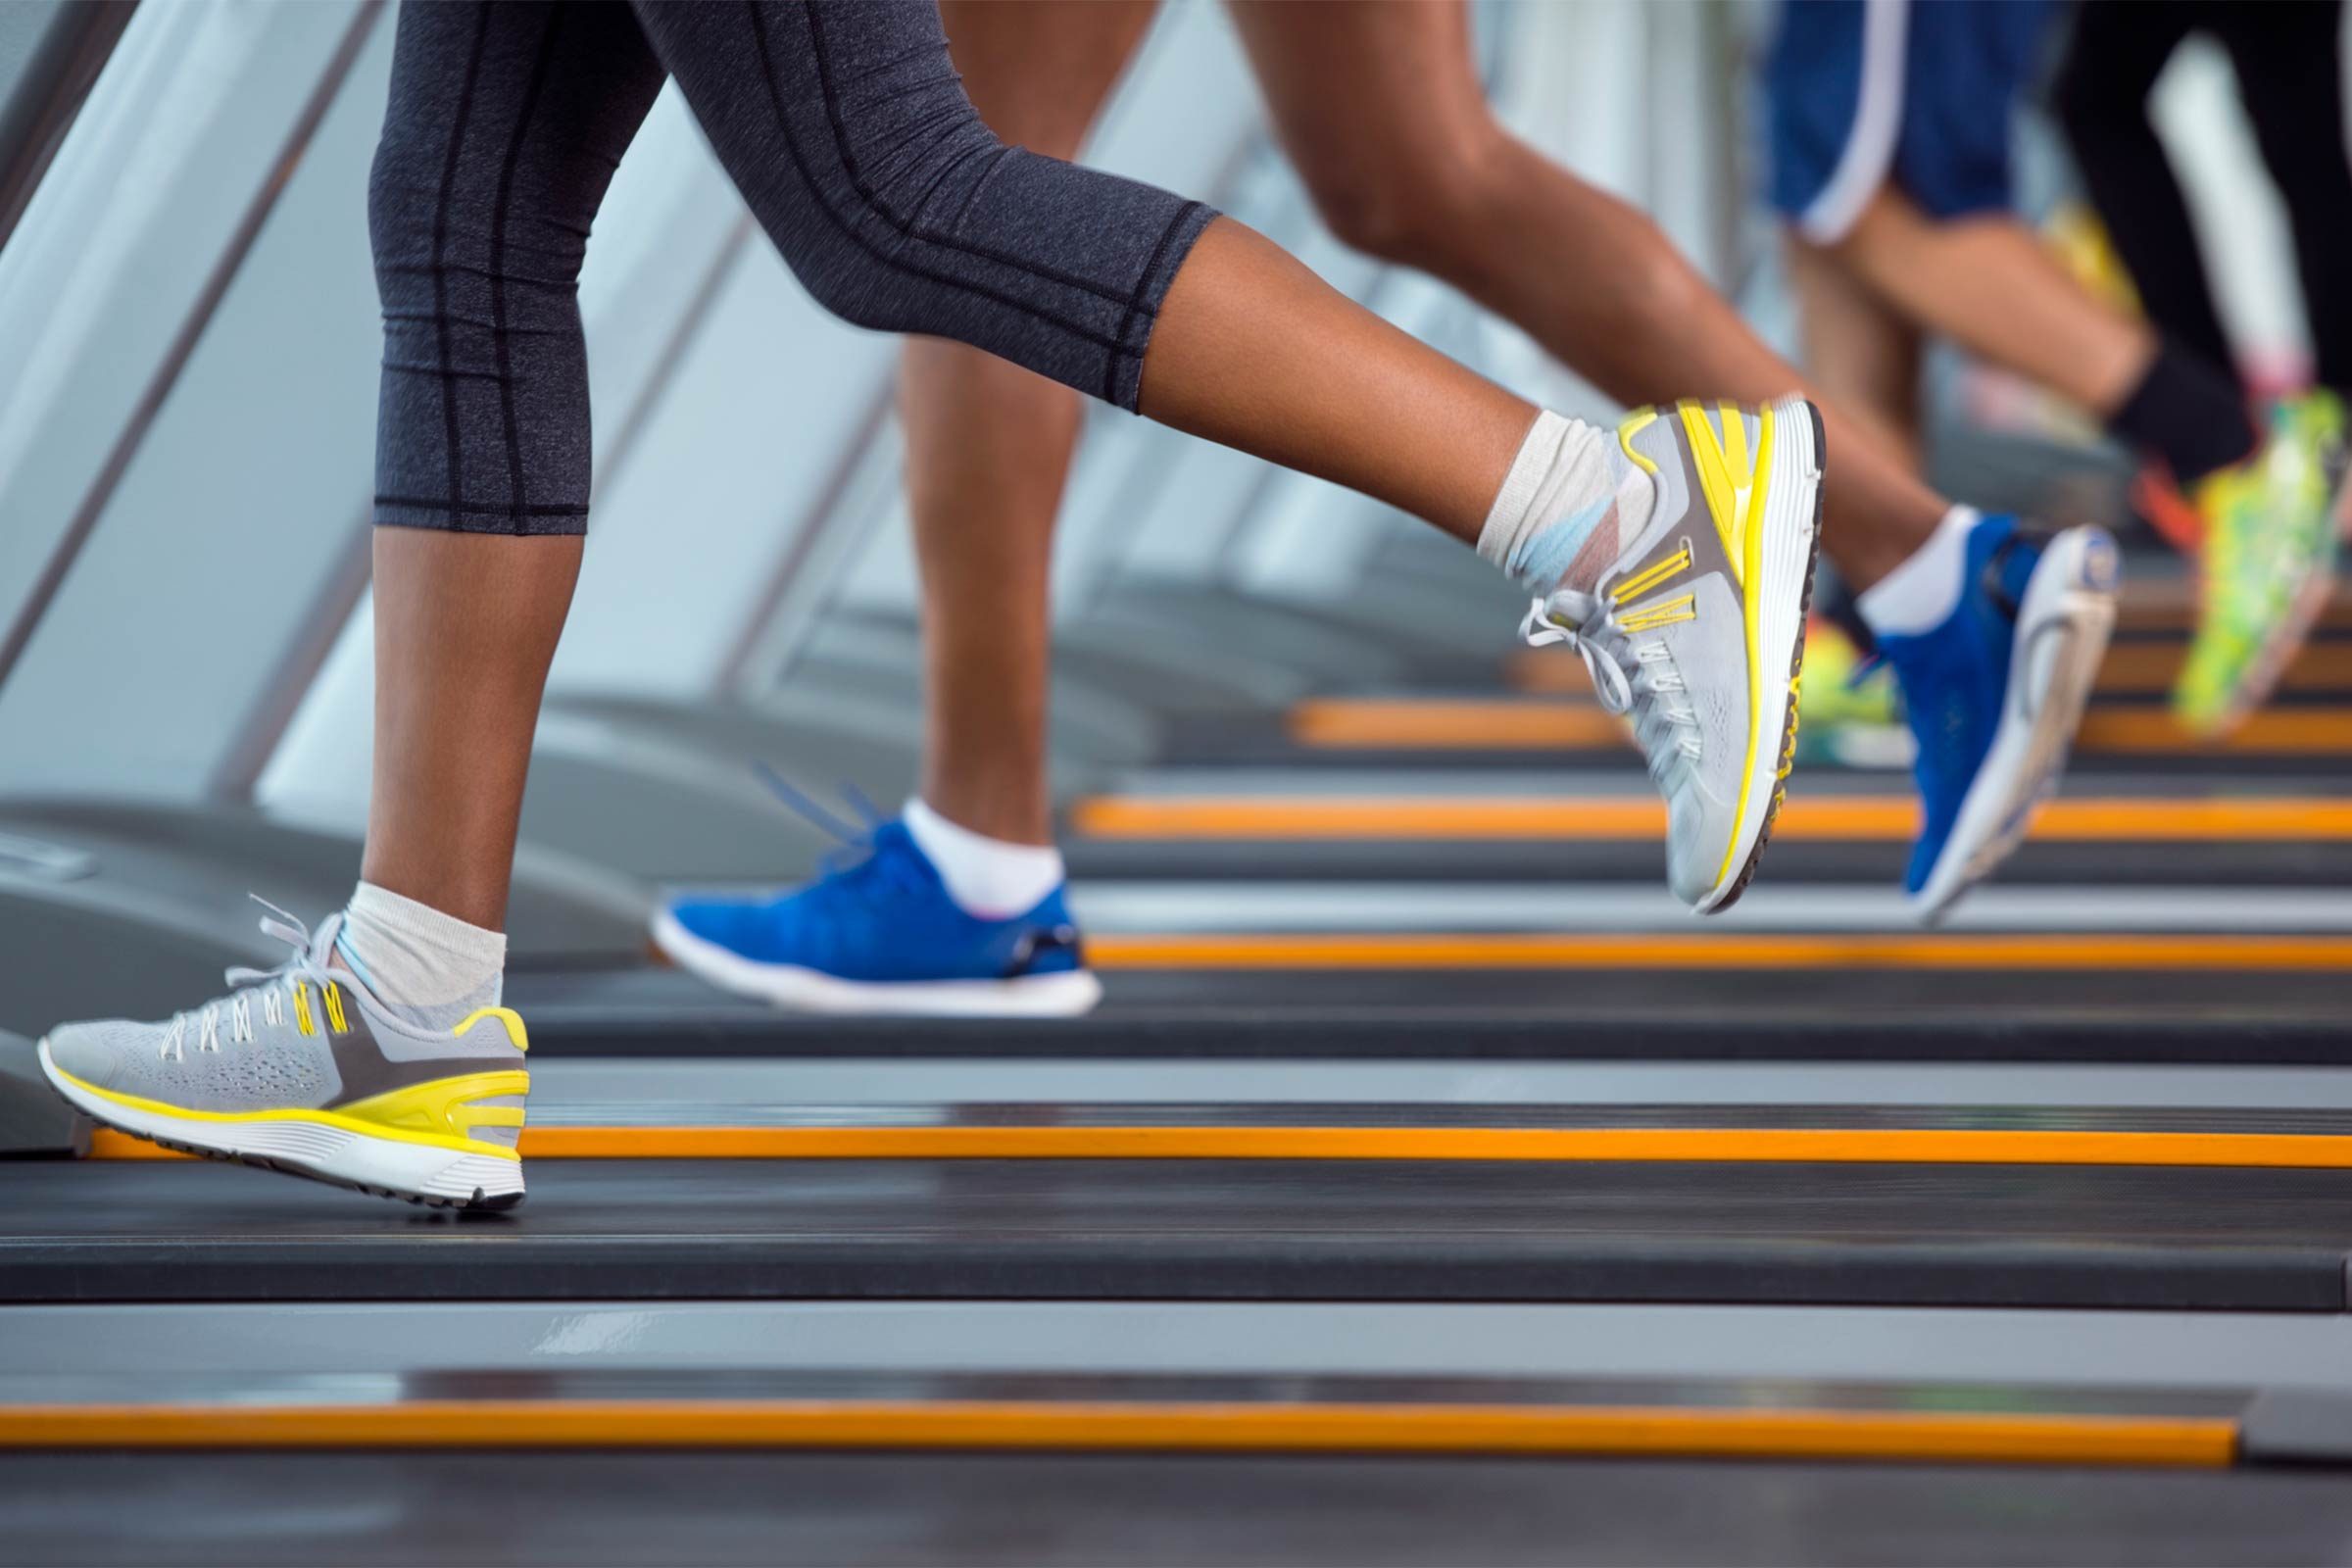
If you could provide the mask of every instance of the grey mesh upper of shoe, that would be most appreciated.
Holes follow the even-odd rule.
[[[460,1074],[521,1068],[526,1058],[497,1015],[478,1017],[460,1033],[434,1034],[407,1026],[384,1010],[353,975],[328,968],[337,923],[331,918],[315,940],[297,924],[265,918],[262,926],[297,948],[287,963],[272,971],[230,970],[230,994],[160,1022],[110,1020],[61,1025],[46,1037],[56,1067],[97,1089],[186,1109],[230,1114],[269,1109],[325,1109]]]
[[[1679,898],[1693,903],[1716,885],[1737,828],[1741,780],[1746,770],[1751,698],[1742,592],[1703,500],[1680,419],[1667,416],[1650,421],[1630,438],[1634,448],[1655,465],[1656,500],[1648,523],[1590,595],[1563,590],[1533,606],[1522,630],[1531,643],[1566,642],[1584,655],[1603,706],[1626,714],[1668,810],[1668,881]],[[1655,573],[1655,586],[1636,586],[1620,603],[1614,595]],[[1747,416],[1751,443],[1758,421]]]

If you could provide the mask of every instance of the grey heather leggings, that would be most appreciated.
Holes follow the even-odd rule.
[[[673,75],[719,159],[798,278],[826,309],[863,327],[956,338],[1132,411],[1146,349],[1163,294],[1213,211],[1150,187],[1004,146],[978,120],[954,70],[934,0],[662,0],[635,5],[586,0],[408,0],[400,14],[389,108],[371,177],[369,217],[386,337],[379,419],[376,521],[387,524],[503,533],[570,534],[585,528],[591,451],[585,350],[574,289],[592,220],[618,162],[667,76]]]

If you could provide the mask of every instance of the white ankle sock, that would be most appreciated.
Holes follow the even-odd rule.
[[[476,927],[414,900],[363,881],[348,904],[336,945],[338,954],[373,996],[405,1021],[429,1029],[451,1028],[475,1009],[500,1004],[507,941],[503,933]]]
[[[1017,844],[983,836],[949,820],[918,798],[907,801],[902,818],[913,839],[938,871],[953,901],[969,914],[981,919],[1004,919],[1027,912],[1064,881],[1066,871],[1057,848]]]
[[[1645,526],[1654,503],[1654,487],[1648,475],[1624,457],[1615,433],[1544,411],[1532,425],[1494,503],[1477,543],[1477,553],[1534,593],[1546,593],[1563,586],[1589,592],[1620,556],[1623,544]]]
[[[1976,510],[1956,505],[1946,514],[1931,536],[1889,574],[1858,596],[1855,605],[1864,621],[1878,634],[1904,636],[1931,632],[1949,618],[1961,596],[1968,535],[1982,517]]]

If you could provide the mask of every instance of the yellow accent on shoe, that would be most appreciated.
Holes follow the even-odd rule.
[[[1619,623],[1627,632],[1646,632],[1667,625],[1695,619],[1694,594],[1685,594],[1661,601],[1620,616]]]
[[[1740,788],[1732,818],[1735,825],[1745,819],[1746,804],[1753,786],[1756,757],[1761,738],[1758,730],[1764,675],[1759,657],[1759,603],[1764,530],[1761,516],[1752,515],[1763,504],[1765,486],[1756,485],[1756,475],[1770,475],[1776,433],[1775,409],[1767,404],[1758,410],[1759,427],[1754,456],[1735,493],[1738,547],[1731,550],[1731,559],[1742,572],[1744,642],[1749,675],[1748,741],[1740,774]],[[1716,881],[1718,888],[1733,873],[1733,858],[1739,848],[1739,834],[1735,829]],[[1682,404],[1686,426],[1706,430],[1706,421],[1694,403]],[[1709,484],[1711,509],[1717,502],[1701,457],[1702,482]],[[1776,672],[1775,679],[1787,679],[1786,672]],[[1740,455],[1745,458],[1743,430]],[[1694,434],[1693,451],[1701,447]],[[1727,533],[1727,547],[1734,536]]]
[[[383,1106],[414,1121],[413,1112],[422,1107],[428,1116],[435,1103],[433,1091],[450,1090],[445,1109],[453,1114],[466,1101],[528,1094],[528,1073],[510,1071],[437,1081],[332,1110],[273,1109],[235,1113],[204,1111],[102,1089],[51,1063],[50,1070],[93,1097],[149,1114],[214,1124],[305,1123],[371,1137],[520,1161],[516,1150],[453,1133],[398,1124],[353,1113]],[[512,1106],[470,1106],[468,1126],[522,1126],[523,1111]]]
[[[502,1006],[480,1008],[469,1014],[452,1029],[453,1036],[463,1036],[484,1017],[495,1017],[502,1020],[511,1043],[519,1052],[528,1052],[527,1033],[522,1018],[514,1009]]]
[[[1611,591],[1612,601],[1620,604],[1647,593],[1663,585],[1675,575],[1690,565],[1693,558],[1691,549],[1686,537],[1679,554],[1658,562],[1614,586]]]
[[[436,1080],[342,1105],[333,1113],[366,1125],[372,1131],[454,1140],[472,1150],[504,1148],[496,1144],[476,1143],[470,1135],[479,1127],[521,1128],[525,1112],[520,1105],[483,1105],[478,1101],[528,1095],[528,1073],[512,1070]]]
[[[1656,463],[1645,455],[1636,450],[1632,443],[1634,438],[1658,418],[1657,409],[1645,407],[1635,411],[1619,425],[1618,434],[1621,449],[1628,460],[1654,477],[1660,473]]]
[[[330,980],[323,987],[324,1007],[330,1032],[334,1034],[347,1033],[349,1026],[343,1007],[338,985]]]
[[[1743,416],[1730,404],[1718,405],[1724,431],[1719,435],[1702,404],[1686,399],[1677,406],[1702,493],[1736,573],[1741,573],[1740,584],[1744,589],[1753,577],[1745,574],[1749,553],[1747,545],[1761,498],[1755,481],[1757,473],[1767,471],[1765,436],[1760,428],[1757,448],[1751,462]]]
[[[301,1035],[308,1037],[317,1034],[315,1022],[309,1000],[309,989],[306,983],[297,981],[292,988],[294,1004],[296,1028]]]

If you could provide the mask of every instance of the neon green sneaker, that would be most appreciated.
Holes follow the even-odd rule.
[[[1893,669],[1884,662],[1868,663],[1843,630],[1833,621],[1815,618],[1808,629],[1799,701],[1798,762],[1893,769],[1909,766],[1913,745],[1898,709]]]
[[[2195,487],[2194,499],[2206,521],[2197,628],[2174,695],[2174,714],[2184,727],[2206,736],[2226,733],[2263,705],[2294,659],[2332,593],[2342,526],[2341,467],[2345,446],[2345,411],[2332,394],[2315,391],[2275,405],[2266,445],[2245,463],[2208,477]]]

